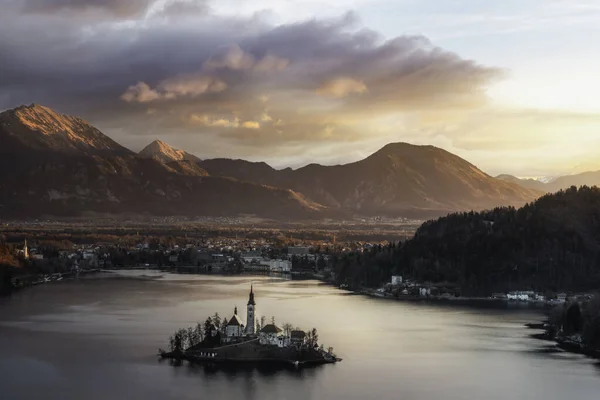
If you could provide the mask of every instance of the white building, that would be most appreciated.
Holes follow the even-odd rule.
[[[285,342],[284,344],[285,339],[283,334],[283,330],[274,324],[268,324],[260,331],[259,336],[259,340],[260,344],[265,345],[275,345],[281,347],[285,347]]]
[[[514,292],[509,292],[507,295],[507,299],[509,300],[526,301],[533,300],[535,295],[534,292],[530,291],[512,291]]]
[[[270,271],[272,272],[276,272],[287,273],[291,272],[292,268],[292,262],[289,260],[269,260],[267,261]]]
[[[234,314],[228,322],[224,332],[226,336],[228,341],[234,340],[242,336],[244,332],[244,327],[243,323],[237,314],[237,307],[234,308]]]
[[[401,285],[403,281],[403,280],[402,276],[392,276],[391,280],[391,284],[395,286],[397,285]]]

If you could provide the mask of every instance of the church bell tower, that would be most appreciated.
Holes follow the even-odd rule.
[[[249,299],[247,305],[247,315],[246,330],[246,334],[253,335],[256,333],[256,304],[254,298],[253,287],[251,284],[251,290],[249,295]]]

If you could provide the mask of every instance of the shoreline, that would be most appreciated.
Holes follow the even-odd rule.
[[[524,325],[527,329],[541,330],[544,332],[538,333],[533,333],[529,336],[535,339],[554,343],[555,347],[569,353],[578,354],[594,359],[600,359],[600,350],[588,347],[580,342],[573,340],[568,337],[559,336],[552,332],[552,328],[550,324],[547,322],[533,323],[528,323]]]
[[[363,289],[359,290],[351,290],[352,293],[358,295],[362,295],[373,298],[393,301],[414,302],[426,302],[452,304],[453,303],[474,303],[504,305],[512,305],[525,308],[550,308],[554,306],[553,304],[543,301],[525,301],[502,299],[490,297],[470,296],[447,297],[437,296],[422,296],[414,295],[388,296],[380,294],[369,289]]]
[[[242,358],[220,357],[205,357],[181,353],[167,352],[157,354],[163,359],[169,359],[179,361],[186,361],[198,364],[215,364],[238,365],[255,365],[288,366],[299,367],[334,364],[343,360],[339,358],[329,360],[324,358],[323,359],[307,360],[280,359],[276,358]]]

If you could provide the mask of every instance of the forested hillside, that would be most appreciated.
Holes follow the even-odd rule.
[[[424,223],[417,231],[414,238],[404,243],[385,246],[362,254],[354,253],[335,260],[334,265],[339,281],[354,285],[377,286],[396,274],[421,281],[458,283],[465,294],[489,294],[494,291],[523,289],[559,291],[591,290],[600,288],[600,188],[584,186],[578,189],[574,187],[541,198],[519,209],[504,207],[482,212],[458,213]]]

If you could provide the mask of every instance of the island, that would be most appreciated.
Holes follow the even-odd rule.
[[[318,341],[318,334],[316,328],[306,331],[287,323],[280,327],[276,325],[274,316],[269,323],[265,323],[265,317],[257,318],[253,286],[251,285],[246,313],[246,324],[241,320],[236,306],[231,319],[221,319],[218,313],[193,327],[178,330],[169,338],[169,351],[159,350],[159,357],[195,363],[224,364],[267,364],[277,366],[292,366],[297,367],[335,363],[341,361],[333,352],[332,346],[326,349]]]

